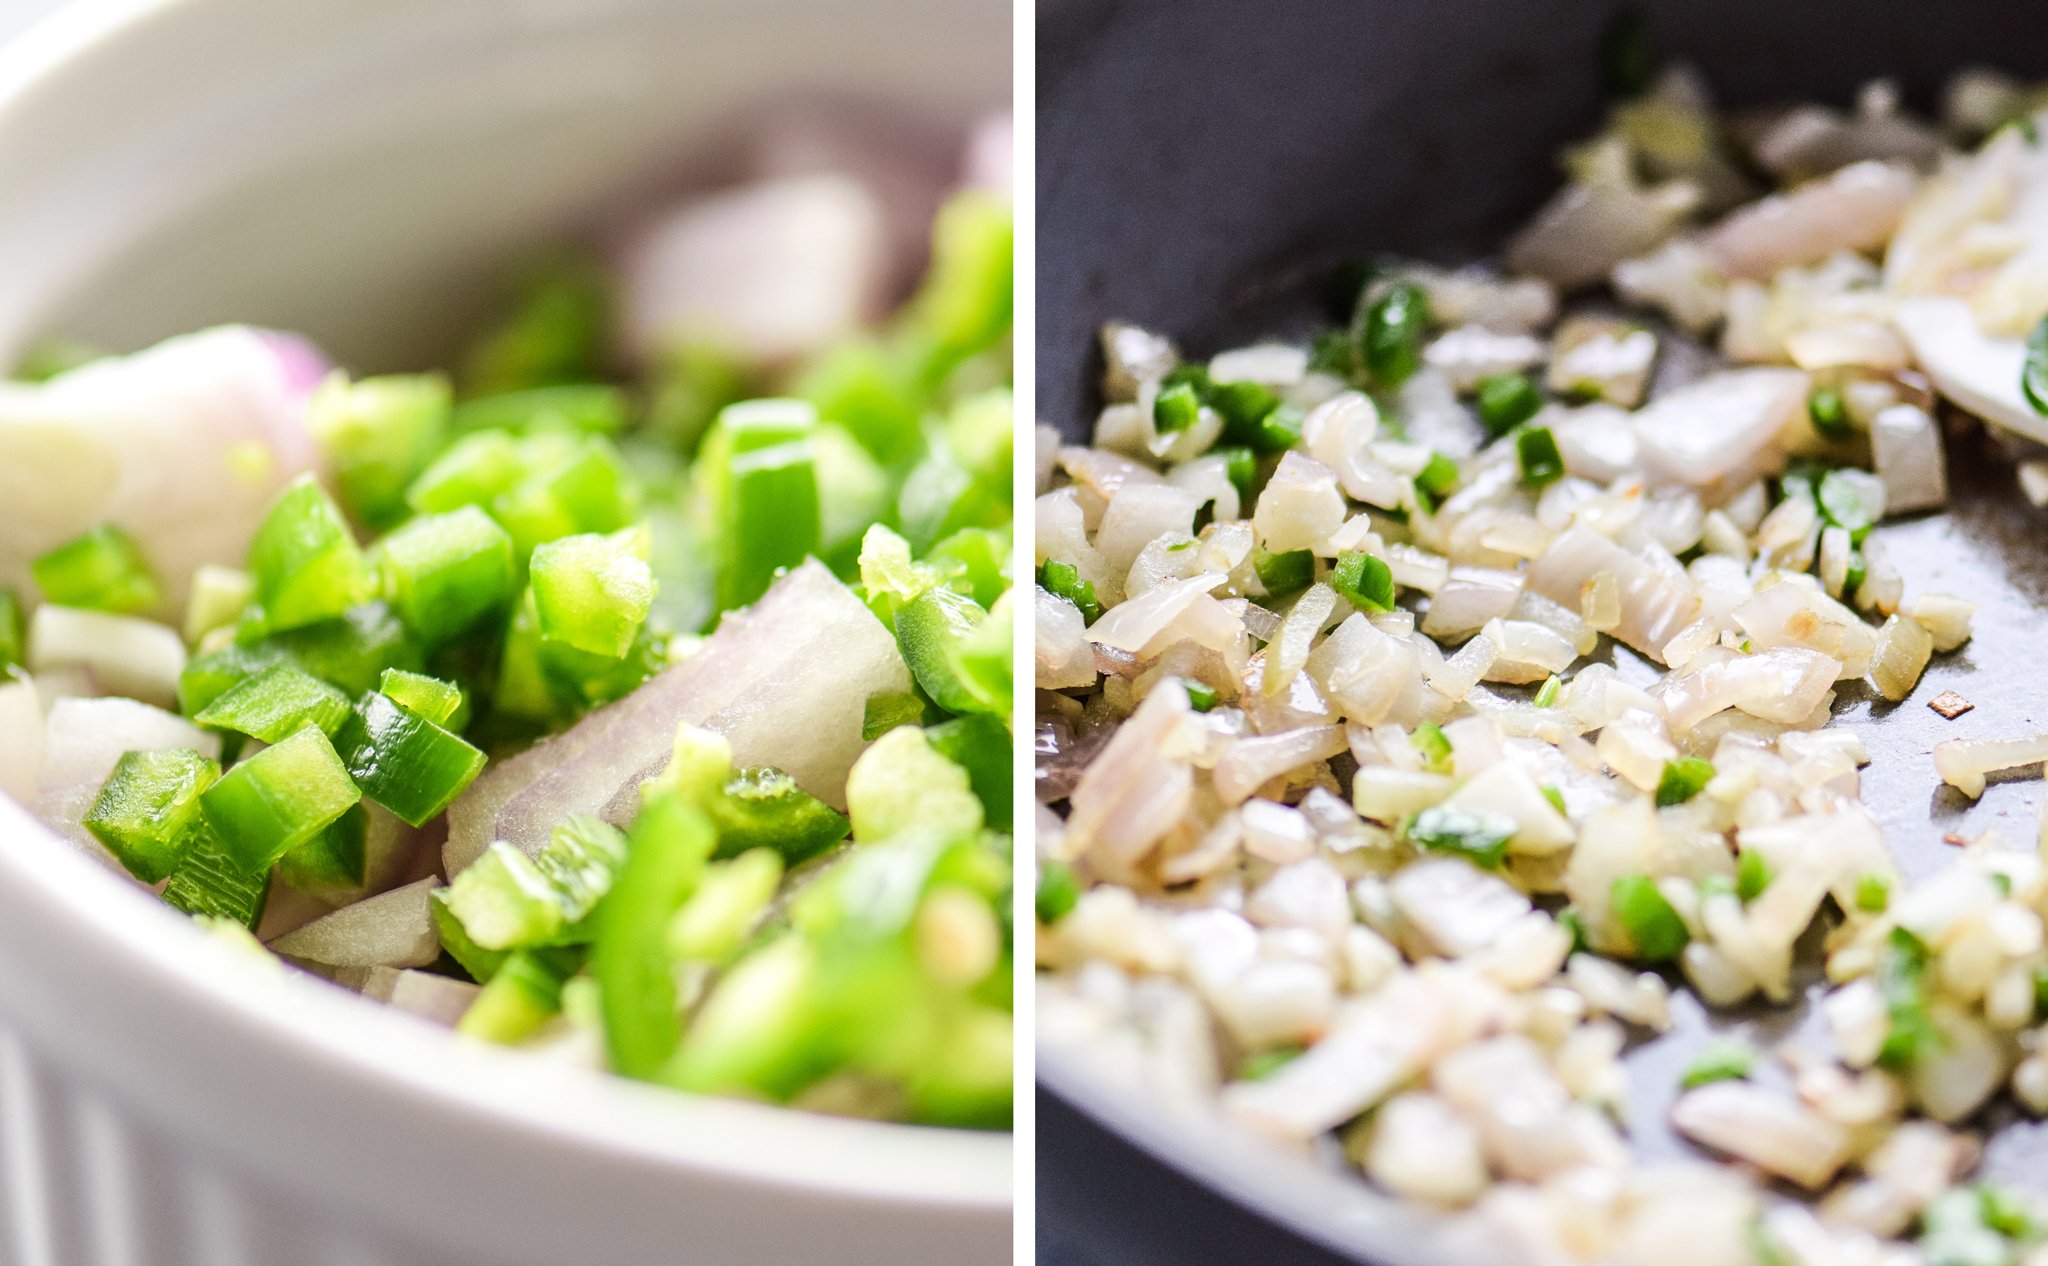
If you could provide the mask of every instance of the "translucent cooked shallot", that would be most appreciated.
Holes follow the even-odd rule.
[[[1073,596],[1040,590],[1040,1018],[1050,1047],[1299,1147],[1324,1137],[1377,1188],[1466,1218],[1494,1254],[1592,1266],[1878,1266],[2040,1263],[2048,1222],[2018,1195],[1969,1184],[1981,1111],[2048,1113],[2048,849],[1971,838],[1909,882],[1864,794],[1870,751],[1841,713],[1873,725],[1929,723],[1892,705],[1923,699],[1958,728],[1923,760],[1964,797],[2048,763],[2048,736],[1968,727],[1998,710],[1928,687],[1970,638],[1975,601],[1933,589],[1886,551],[1895,521],[1948,505],[1947,439],[1959,411],[2048,440],[2048,332],[2024,355],[2019,340],[2048,307],[2048,158],[2022,135],[2048,122],[2048,94],[1986,77],[1961,81],[1947,132],[1905,114],[1891,85],[1871,85],[1852,111],[1809,105],[1722,118],[1697,74],[1671,66],[1613,105],[1602,135],[1567,154],[1568,183],[1505,248],[1501,271],[1382,262],[1344,324],[1304,345],[1267,341],[1189,362],[1168,338],[1120,324],[1103,332],[1109,371],[1093,448],[1066,447],[1038,502],[1040,574],[1100,575],[1089,625]],[[1636,1155],[1642,1067],[1623,1053],[1704,1008],[1783,1007],[1812,998],[1813,1025],[1743,1024],[1786,1037],[1702,1048],[1664,1099],[1688,1160]]]

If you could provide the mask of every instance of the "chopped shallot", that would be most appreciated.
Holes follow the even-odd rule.
[[[2036,766],[2048,760],[2048,735],[2038,735],[2030,738],[1982,740],[1948,740],[1934,745],[1933,756],[1936,769],[1944,781],[1973,799],[1982,796],[1986,787],[1986,774],[2026,766]]]
[[[687,723],[721,733],[731,744],[737,765],[773,765],[828,803],[843,804],[846,773],[866,745],[860,735],[867,701],[873,695],[910,690],[910,678],[891,632],[826,568],[812,560],[790,571],[749,609],[728,615],[701,648],[618,702],[593,711],[569,730],[508,759],[493,762],[451,806],[444,856],[448,874],[458,874],[500,839],[531,854],[540,850],[563,815],[583,811],[629,821],[638,806],[638,785],[668,764],[678,726]],[[799,729],[787,724],[793,714],[806,718]]]

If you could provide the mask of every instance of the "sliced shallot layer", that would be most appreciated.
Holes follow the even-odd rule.
[[[270,948],[281,955],[330,967],[424,967],[436,961],[442,949],[433,921],[430,895],[440,882],[431,877],[360,900],[312,921],[270,942]]]
[[[7,510],[8,530],[0,536],[0,586],[25,586],[32,561],[94,527],[110,523],[132,537],[163,584],[168,614],[180,609],[193,572],[203,564],[241,566],[253,533],[274,496],[294,477],[315,467],[317,454],[304,422],[309,372],[319,361],[303,342],[232,325],[172,339],[134,355],[100,360],[35,386],[0,382],[0,504]]]
[[[621,269],[626,339],[639,355],[655,355],[670,347],[703,343],[730,348],[752,363],[780,364],[814,352],[880,313],[889,290],[886,213],[877,195],[863,183],[833,171],[783,176],[719,192],[686,204],[641,229],[626,248]]]
[[[44,739],[44,760],[37,780],[33,811],[53,831],[118,869],[117,865],[81,823],[121,756],[127,752],[187,748],[209,757],[219,757],[220,737],[193,725],[184,718],[140,702],[119,698],[60,698],[48,708]]]
[[[1787,192],[1768,197],[1729,215],[1706,232],[1702,244],[1731,277],[1770,278],[1786,268],[1816,263],[1839,251],[1861,251],[1883,246],[1899,223],[1915,190],[1916,178],[1908,168],[1875,161],[1859,162]]]
[[[814,560],[787,573],[752,608],[730,614],[701,648],[625,697],[591,713],[566,732],[487,769],[451,807],[444,859],[451,877],[476,860],[493,841],[504,840],[532,855],[546,843],[555,824],[575,813],[601,814],[616,823],[629,822],[638,807],[637,786],[667,765],[678,726],[686,723],[721,733],[731,743],[737,765],[772,765],[790,774],[806,791],[843,808],[847,770],[866,745],[861,735],[866,700],[875,694],[908,692],[911,682],[893,636],[856,596]]]

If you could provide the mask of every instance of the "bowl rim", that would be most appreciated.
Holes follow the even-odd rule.
[[[704,1177],[772,1192],[985,1215],[1012,1209],[1013,1134],[863,1121],[650,1086],[470,1040],[241,950],[207,933],[61,839],[5,794],[0,794],[0,908],[15,900],[33,902],[60,935],[120,966],[120,989],[169,995],[194,1023],[212,1027],[241,1059],[319,1068],[351,1093],[380,1095],[437,1127],[473,1125],[496,1137],[511,1131],[533,1147],[594,1154],[659,1177]],[[91,60],[160,19],[199,7],[205,0],[72,0],[0,47],[0,114],[19,108],[63,77],[90,72]]]
[[[88,938],[117,955],[129,975],[122,985],[172,998],[195,1026],[213,1029],[241,1060],[289,1068],[298,1065],[356,1079],[354,1090],[381,1093],[426,1118],[459,1114],[529,1133],[540,1144],[599,1150],[677,1175],[702,1174],[833,1196],[993,1209],[1010,1205],[1010,1135],[852,1119],[656,1087],[460,1037],[449,1030],[374,1002],[212,935],[52,832],[9,797],[0,794],[0,906],[11,898],[32,901],[64,925],[60,934]]]

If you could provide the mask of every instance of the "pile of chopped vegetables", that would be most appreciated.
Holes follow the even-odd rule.
[[[1489,268],[1383,262],[1351,274],[1341,324],[1311,342],[1267,341],[1192,360],[1163,335],[1119,323],[1103,330],[1105,403],[1087,448],[1039,428],[1036,524],[1037,953],[1041,1042],[1107,1077],[1356,1167],[1385,1192],[1446,1210],[1498,1260],[1747,1266],[2048,1261],[2043,1208],[1969,1179],[1983,1146],[1971,1123],[2048,1112],[2048,849],[1972,839],[1937,874],[1908,886],[1859,792],[1862,739],[1829,721],[1846,704],[1908,699],[1929,663],[1970,638],[1972,602],[1919,588],[1885,555],[1885,521],[1946,504],[1943,420],[2048,439],[2047,94],[1980,71],[1956,79],[1939,126],[1905,114],[1888,84],[1872,85],[1851,113],[1816,105],[1721,117],[1690,69],[1645,70],[1637,30],[1613,38],[1616,97],[1601,135],[1566,153],[1567,183]],[[1631,1153],[1625,1049],[1668,1029],[1677,988],[1713,1012],[1796,1004],[1811,992],[1819,1021],[1776,1044],[1710,1046],[1672,1089],[1671,1124],[1699,1150],[1680,1161]],[[1937,745],[1940,776],[1974,798],[1992,770],[2042,767],[2048,736]],[[1945,717],[1972,706],[1948,694],[1929,702]]]
[[[931,221],[929,263],[893,254],[890,194],[843,173],[805,171],[710,193],[650,219],[611,262],[571,253],[535,264],[455,373],[352,377],[300,339],[237,326],[194,334],[130,356],[34,366],[0,395],[0,785],[62,837],[217,929],[369,996],[484,1040],[530,1048],[668,1086],[879,1118],[1000,1129],[1011,1123],[1012,223],[1006,191],[959,188]]]

